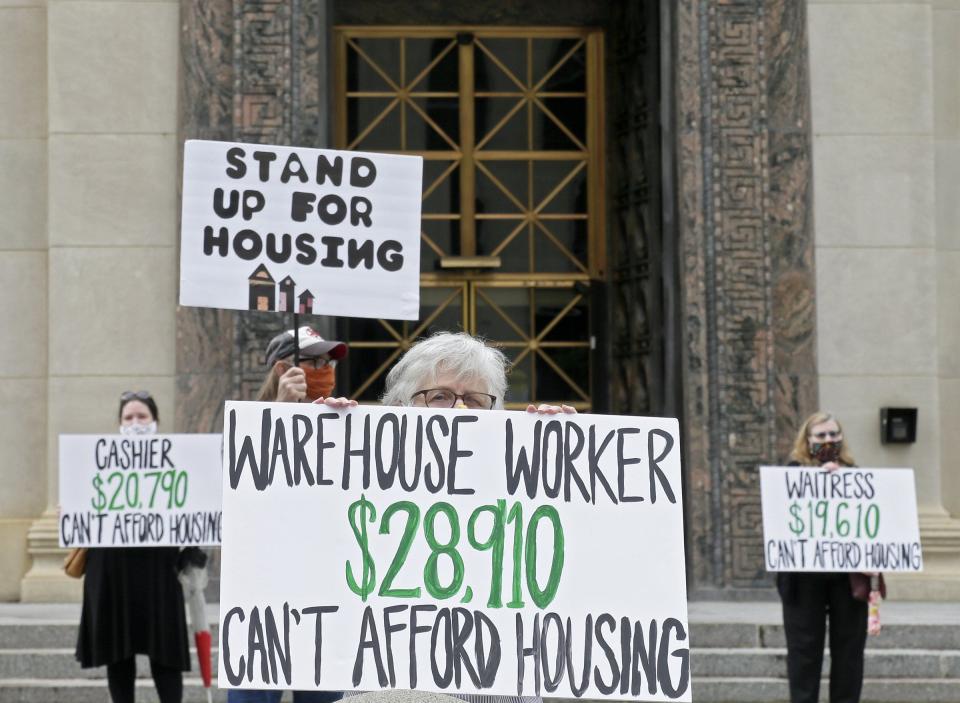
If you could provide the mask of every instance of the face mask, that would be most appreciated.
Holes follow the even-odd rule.
[[[153,421],[145,424],[135,423],[128,425],[121,425],[118,432],[122,435],[132,436],[139,435],[155,434],[157,431],[157,421]]]
[[[326,366],[318,369],[308,368],[304,369],[306,377],[307,387],[307,399],[314,400],[321,397],[327,398],[332,395],[335,384],[335,373],[333,367]]]
[[[335,386],[335,372],[333,367],[329,366],[325,366],[318,369],[308,368],[303,368],[307,385],[306,396],[307,400],[314,400],[321,397],[331,397]],[[276,364],[278,376],[282,376],[293,366],[289,362],[279,361]]]
[[[835,462],[839,461],[842,448],[842,440],[837,441],[823,442],[815,442],[810,445],[811,453],[814,458],[822,464],[829,462]]]

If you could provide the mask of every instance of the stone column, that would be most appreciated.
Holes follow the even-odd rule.
[[[57,548],[58,435],[64,433],[108,433],[116,430],[119,393],[128,389],[148,389],[157,397],[162,429],[174,429],[173,389],[176,287],[176,96],[178,33],[178,3],[172,0],[152,3],[48,2],[46,37],[49,60],[45,80],[50,95],[46,123],[49,149],[49,282],[46,296],[50,311],[43,330],[50,347],[46,396],[46,489],[43,515],[31,525],[27,544],[33,564],[21,583],[23,601],[60,601],[78,598],[80,582],[66,578],[60,570],[64,551]]]
[[[783,462],[799,419],[817,407],[815,296],[810,189],[810,134],[805,3],[794,0],[746,0],[739,2],[680,0],[676,5],[676,86],[677,200],[682,286],[685,457],[688,545],[691,555],[691,591],[698,597],[729,597],[736,588],[746,596],[773,583],[763,566],[758,464]]]
[[[20,581],[28,565],[26,541],[31,522],[45,507],[46,464],[47,332],[47,167],[46,10],[41,3],[25,6],[0,8],[0,22],[5,37],[0,47],[0,144],[0,268],[0,279],[4,284],[4,302],[0,309],[0,395],[5,400],[0,407],[0,447],[4,447],[0,467],[0,578],[0,602],[19,599]]]
[[[929,2],[867,6],[829,1],[809,3],[813,119],[820,390],[824,408],[838,412],[858,464],[865,466],[907,466],[915,470],[925,573],[890,578],[890,597],[915,599],[960,598],[960,525],[946,510],[945,472],[953,471],[958,411],[953,395],[960,374],[956,274],[953,268],[960,236],[935,218],[938,193],[955,202],[955,180],[940,184],[935,165],[934,12]],[[919,408],[918,438],[913,445],[883,445],[880,440],[879,413],[883,406],[906,406]],[[953,90],[957,66],[951,64],[941,86]],[[945,109],[943,118],[957,119]],[[950,149],[943,150],[945,166]]]

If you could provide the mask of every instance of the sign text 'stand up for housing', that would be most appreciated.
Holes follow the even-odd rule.
[[[421,157],[192,140],[185,143],[182,218],[180,304],[201,307],[415,320],[419,313],[419,264],[422,163]]]

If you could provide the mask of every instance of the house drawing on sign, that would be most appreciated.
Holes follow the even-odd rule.
[[[261,263],[248,278],[249,288],[249,301],[248,306],[249,310],[266,311],[275,311],[275,296],[276,284],[274,279],[265,266]]]
[[[306,290],[299,295],[299,305],[298,314],[313,314],[313,309],[314,295],[308,290]]]
[[[295,283],[291,276],[288,275],[279,282],[279,297],[277,311],[282,312],[287,312],[291,313],[295,311]]]

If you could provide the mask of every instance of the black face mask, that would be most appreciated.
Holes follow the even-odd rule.
[[[842,440],[837,441],[823,442],[815,442],[811,444],[811,453],[814,458],[822,464],[830,462],[839,462],[842,446]]]

